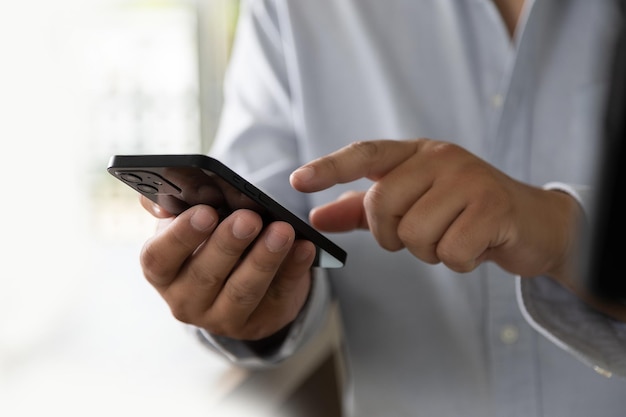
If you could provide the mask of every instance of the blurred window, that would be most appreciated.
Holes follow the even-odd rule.
[[[89,166],[91,170],[93,214],[92,223],[97,235],[105,239],[133,239],[139,236],[146,237],[146,228],[153,228],[153,220],[139,209],[136,195],[103,171],[111,154],[164,153],[205,153],[215,132],[222,101],[222,81],[228,58],[237,15],[238,0],[219,0],[117,1],[109,0],[94,27],[86,31],[87,48],[85,85],[88,95]]]

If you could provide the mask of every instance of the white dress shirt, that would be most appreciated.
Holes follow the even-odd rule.
[[[344,190],[365,189],[372,183],[364,179],[307,196],[290,189],[287,176],[299,165],[357,140],[431,138],[455,142],[517,179],[538,186],[549,185],[566,190],[586,204],[581,186],[592,182],[607,75],[606,68],[618,12],[613,0],[527,0],[516,36],[512,41],[494,4],[486,0],[244,0],[225,91],[225,104],[221,126],[211,153],[305,218],[312,207],[336,199]],[[272,357],[259,358],[239,342],[204,334],[205,342],[242,366],[268,366],[290,354],[313,335],[331,295],[340,301],[349,384],[345,403],[347,416],[496,416],[597,417],[626,415],[626,381],[619,377],[607,378],[593,371],[626,375],[626,327],[593,311],[549,279],[541,277],[520,280],[490,262],[467,274],[457,274],[440,265],[426,265],[406,251],[391,253],[381,249],[366,230],[328,236],[349,252],[345,268],[317,272],[312,296],[283,347]]]

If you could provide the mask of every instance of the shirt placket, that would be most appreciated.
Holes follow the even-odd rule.
[[[480,31],[482,90],[485,113],[487,159],[497,167],[516,177],[524,178],[527,174],[527,136],[529,129],[527,92],[528,75],[524,67],[527,57],[518,55],[524,39],[524,32],[533,28],[523,25],[527,23],[533,24],[530,19],[522,21],[518,30],[523,31],[518,44],[508,39],[508,33],[496,8],[491,0],[485,0],[481,5],[483,9],[483,18],[489,20]],[[536,335],[520,313],[515,293],[514,278],[495,264],[486,264],[485,269],[486,322],[485,333],[494,410],[492,415],[516,417],[523,417],[540,415],[540,406],[538,362],[536,352]]]

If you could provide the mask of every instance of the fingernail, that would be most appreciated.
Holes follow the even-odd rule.
[[[279,252],[285,247],[289,240],[288,236],[275,232],[270,232],[267,236],[265,240],[266,245],[268,249],[272,252]]]
[[[190,222],[193,228],[199,231],[205,231],[212,227],[215,222],[215,218],[209,213],[205,210],[199,209],[191,216]]]
[[[256,231],[256,227],[252,224],[251,224],[240,217],[238,217],[235,221],[232,228],[232,232],[235,237],[242,240],[248,238]]]
[[[314,177],[315,173],[314,167],[306,166],[301,168],[300,168],[293,172],[292,176],[294,179],[296,176],[299,181],[308,182]]]

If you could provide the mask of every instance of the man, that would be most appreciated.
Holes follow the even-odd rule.
[[[146,244],[141,256],[144,273],[165,299],[178,319],[196,326],[206,344],[242,366],[269,367],[288,356],[315,334],[331,295],[338,298],[342,317],[349,380],[345,405],[347,415],[506,416],[614,416],[624,412],[626,383],[620,378],[607,379],[592,370],[626,374],[626,330],[621,313],[589,298],[575,280],[577,242],[586,202],[583,184],[591,184],[608,61],[619,16],[615,0],[532,1],[374,0],[310,1],[269,0],[244,2],[226,86],[226,98],[221,127],[211,153],[304,217],[312,207],[311,222],[323,231],[342,232],[331,237],[348,251],[348,264],[340,270],[310,270],[314,249],[310,242],[296,241],[291,226],[276,221],[263,229],[259,215],[242,209],[218,224],[214,209],[201,205],[162,223],[162,230]],[[160,218],[169,216],[143,200],[145,207]]]

